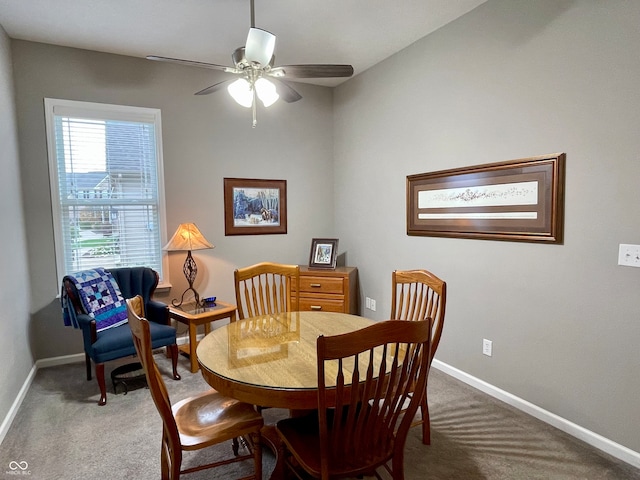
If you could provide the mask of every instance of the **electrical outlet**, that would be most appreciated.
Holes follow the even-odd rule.
[[[376,310],[376,301],[373,299],[369,297],[365,297],[365,306],[366,308],[371,310],[374,311]]]
[[[635,267],[640,267],[640,245],[620,244],[619,246],[619,250],[618,265],[630,266]]]
[[[482,352],[483,354],[488,356],[492,356],[492,341],[485,339],[483,339],[483,343]]]

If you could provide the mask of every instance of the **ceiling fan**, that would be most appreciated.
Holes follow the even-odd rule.
[[[259,98],[266,108],[271,105],[281,97],[286,102],[290,103],[300,100],[302,96],[285,80],[301,78],[351,77],[354,71],[352,65],[332,64],[307,64],[274,66],[275,59],[274,55],[276,36],[269,32],[255,27],[254,0],[250,0],[251,24],[245,46],[237,48],[232,55],[233,67],[202,62],[151,55],[145,57],[150,60],[161,61],[218,70],[237,75],[238,79],[228,79],[205,88],[195,93],[197,95],[206,95],[217,91],[225,87],[236,102],[245,107],[252,108],[253,116],[252,128],[256,126],[256,103]]]

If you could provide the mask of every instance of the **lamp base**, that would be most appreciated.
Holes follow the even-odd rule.
[[[194,282],[197,274],[197,265],[195,261],[192,256],[191,251],[189,250],[183,266],[183,272],[188,283],[189,287],[184,291],[178,304],[177,299],[172,300],[172,305],[175,307],[179,307],[183,304],[185,295],[188,291],[192,291],[194,295],[195,304],[197,308],[202,306],[199,295],[193,287]]]
[[[200,300],[199,295],[196,290],[192,287],[190,285],[183,293],[179,302],[175,299],[172,300],[172,305],[175,307],[180,307],[184,302],[184,298],[187,293],[187,292],[192,291],[194,295],[194,299],[196,308],[202,307],[202,303]]]

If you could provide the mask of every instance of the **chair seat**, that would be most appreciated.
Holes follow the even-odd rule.
[[[91,351],[90,355],[96,363],[101,363],[136,354],[129,325],[126,324],[98,332],[96,341],[90,347]],[[152,322],[150,322],[150,327],[152,342],[152,348],[158,348],[174,344],[176,343],[176,331],[173,327]]]
[[[306,471],[317,477],[321,477],[321,457],[319,423],[317,410],[305,416],[289,418],[278,421],[276,427],[288,450],[296,453],[296,459]],[[340,465],[334,464],[330,466],[330,473],[336,477],[355,476],[369,470],[371,463],[381,463],[392,457],[393,452],[391,448],[383,457],[378,459],[369,458],[343,458]],[[327,413],[327,421],[330,426],[334,420],[330,409]],[[332,431],[329,427],[329,437]],[[345,417],[347,411],[345,408]]]
[[[315,476],[320,476],[321,466],[320,439],[319,434],[318,415],[314,413],[301,417],[288,418],[277,422],[276,427],[288,450],[297,453],[297,457],[305,470]]]
[[[264,422],[262,416],[250,405],[222,395],[214,389],[199,395],[185,399],[172,406],[172,410],[179,433],[182,446],[184,450],[198,449],[238,437],[240,433],[250,430],[254,427],[260,429]]]

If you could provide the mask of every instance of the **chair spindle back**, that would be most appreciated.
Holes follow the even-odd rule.
[[[392,320],[378,323],[351,333],[329,337],[320,336],[317,341],[319,421],[322,479],[332,476],[356,476],[367,472],[392,460],[393,478],[403,478],[403,452],[407,434],[422,397],[410,394],[415,390],[425,391],[429,367],[431,328],[430,321],[405,322]]]
[[[298,310],[299,270],[299,265],[289,265],[264,262],[255,265],[235,270],[234,274],[237,306],[238,310],[238,318],[242,319],[255,316],[273,314]],[[296,295],[291,294],[296,291]]]

